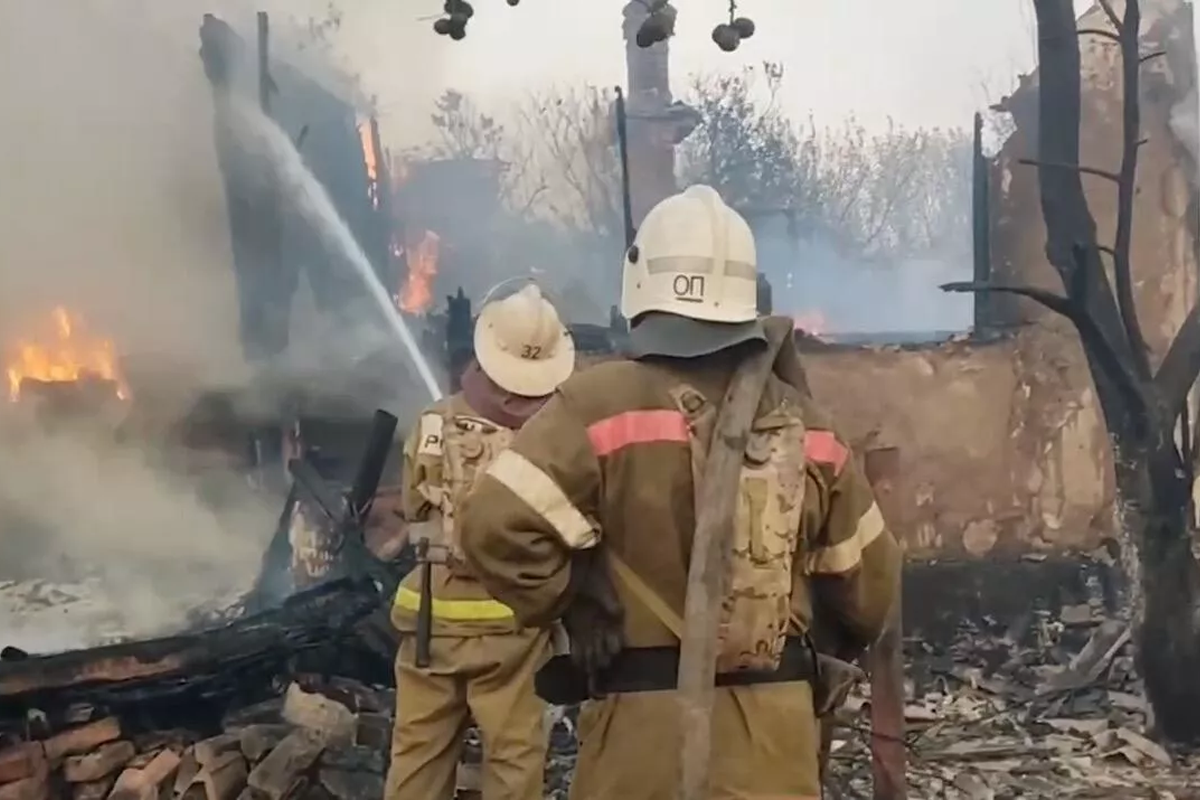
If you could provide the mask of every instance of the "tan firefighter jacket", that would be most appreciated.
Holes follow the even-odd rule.
[[[679,644],[664,617],[682,617],[695,514],[693,470],[701,466],[711,422],[735,367],[730,353],[698,359],[606,362],[572,376],[486,471],[462,510],[463,544],[468,562],[492,595],[513,608],[522,624],[543,625],[561,616],[567,599],[571,550],[604,544],[626,612],[625,635],[627,647],[670,646]],[[881,632],[898,583],[901,551],[884,523],[869,486],[849,450],[810,401],[772,375],[754,422],[742,474],[733,567],[734,597],[727,600],[718,670],[747,664],[747,653],[775,651],[782,631],[796,635],[811,629],[814,599],[820,602],[823,634],[834,633],[839,652],[854,652],[869,645]]]
[[[466,494],[483,471],[512,440],[513,431],[482,417],[468,405],[461,392],[429,406],[422,414],[404,446],[402,515],[410,529],[410,542],[421,532],[429,533],[432,543],[444,545],[449,556],[447,563],[435,563],[432,569],[432,633],[436,636],[456,636],[511,632],[518,628],[512,609],[491,597],[462,559],[457,513]],[[421,571],[419,567],[405,577],[395,595],[391,616],[394,626],[401,632],[415,632],[421,585]]]

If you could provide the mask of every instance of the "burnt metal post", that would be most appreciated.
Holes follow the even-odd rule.
[[[906,800],[905,768],[906,758],[904,735],[904,666],[902,646],[901,593],[898,589],[885,631],[868,653],[871,691],[871,753],[874,800]],[[899,469],[899,450],[893,446],[868,450],[864,459],[864,471],[876,494],[876,499],[886,520],[894,503],[893,480]]]
[[[759,316],[767,316],[773,314],[773,289],[769,280],[760,272],[756,275],[756,288],[757,308]]]
[[[376,225],[373,260],[376,264],[377,272],[386,273],[379,275],[388,287],[400,287],[400,275],[396,274],[391,252],[394,233],[394,224],[391,201],[391,180],[381,140],[380,130],[377,116],[372,114],[369,119],[369,136],[374,162],[374,175],[367,178],[375,184],[371,187],[374,207],[374,218]]]
[[[615,102],[616,130],[621,173],[621,184],[622,208],[626,249],[633,245],[635,230],[633,221],[628,156],[628,127],[625,100],[621,87],[615,87],[616,98]]]
[[[461,388],[461,377],[462,373],[473,357],[473,325],[471,303],[460,286],[456,295],[447,297],[446,346],[446,352],[449,383],[451,392],[458,392]]]
[[[260,206],[262,239],[259,268],[268,276],[282,276],[284,269],[282,250],[282,223],[279,186],[275,180],[264,181]],[[285,432],[277,425],[260,426],[253,438],[253,455],[260,483],[265,489],[280,494],[286,490]],[[273,84],[270,73],[269,36],[269,18],[266,12],[260,10],[257,14],[257,43],[258,101],[264,115],[270,119]],[[290,301],[284,306],[277,297],[268,296],[262,311],[269,317],[268,328],[273,343],[272,352],[258,354],[260,358],[269,358],[282,352],[287,345],[290,311]]]
[[[260,105],[265,115],[270,115],[270,90],[269,55],[269,18],[267,12],[259,11],[257,15],[258,74],[258,89]]]
[[[983,116],[977,112],[974,117],[972,188],[973,274],[973,282],[987,284],[991,279],[989,194],[988,163],[983,152]],[[973,331],[976,336],[984,336],[990,331],[989,295],[976,293],[974,297]]]

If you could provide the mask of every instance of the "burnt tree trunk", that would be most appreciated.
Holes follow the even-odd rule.
[[[1175,741],[1200,741],[1200,569],[1193,555],[1190,504],[1192,481],[1186,429],[1177,443],[1176,432],[1200,368],[1200,304],[1192,308],[1155,371],[1137,316],[1130,259],[1137,156],[1140,144],[1139,69],[1153,54],[1143,55],[1139,49],[1140,12],[1137,0],[1128,0],[1119,16],[1109,0],[1098,0],[1112,28],[1078,30],[1072,0],[1034,0],[1038,28],[1039,108],[1037,159],[1023,162],[1037,167],[1040,199],[1047,232],[1046,257],[1064,282],[1064,295],[1026,286],[1001,286],[980,282],[946,285],[950,291],[1004,292],[1027,297],[1071,320],[1079,335],[1113,448],[1121,564],[1126,574],[1123,615],[1134,628],[1138,664],[1160,733]],[[1079,36],[1100,37],[1119,44],[1121,57],[1123,144],[1119,172],[1080,163],[1081,83]],[[1114,245],[1099,244],[1081,179],[1085,172],[1115,185],[1118,209]],[[1111,258],[1111,278],[1104,258]]]
[[[1140,581],[1134,594],[1141,608],[1134,608],[1138,664],[1160,732],[1177,741],[1200,741],[1200,570],[1192,554],[1189,506],[1191,488],[1183,462],[1172,441],[1168,440],[1151,450],[1123,452],[1133,448],[1116,446],[1118,465],[1116,469],[1119,525],[1138,549],[1140,576],[1129,576]]]
[[[1196,368],[1167,357],[1156,375],[1151,373],[1149,351],[1140,329],[1131,288],[1130,244],[1137,150],[1140,134],[1138,33],[1140,16],[1137,0],[1129,0],[1122,18],[1109,14],[1122,50],[1124,138],[1122,163],[1117,177],[1118,211],[1116,238],[1112,251],[1114,285],[1110,285],[1083,190],[1080,170],[1060,165],[1079,165],[1081,92],[1079,36],[1071,0],[1038,0],[1040,104],[1039,129],[1039,183],[1048,238],[1047,255],[1060,274],[1081,323],[1080,333],[1113,445],[1122,562],[1127,576],[1126,610],[1136,629],[1138,663],[1159,729],[1171,739],[1200,740],[1200,577],[1191,549],[1189,472],[1174,439],[1175,421],[1185,407],[1185,396],[1164,396],[1166,386],[1192,386]],[[1185,323],[1175,344],[1200,337]]]

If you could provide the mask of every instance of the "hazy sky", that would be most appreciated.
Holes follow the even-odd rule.
[[[870,126],[883,125],[889,116],[909,125],[969,125],[972,112],[1008,91],[1017,73],[1032,67],[1034,46],[1031,0],[804,0],[742,0],[739,12],[755,20],[759,31],[733,54],[722,53],[710,39],[710,30],[727,14],[727,0],[679,0],[677,35],[671,42],[673,81],[678,92],[689,74],[734,69],[768,60],[785,64],[784,103],[798,117],[812,112],[820,122],[835,123],[852,114]],[[524,0],[514,9],[499,0],[473,0],[477,12],[461,42],[434,35],[431,25],[441,8],[441,0],[338,0],[344,17],[338,44],[380,99],[385,112],[385,136],[393,140],[410,138],[427,118],[428,99],[449,85],[498,104],[533,88],[587,81],[606,85],[623,82],[622,0]],[[322,0],[305,0],[320,9]]]

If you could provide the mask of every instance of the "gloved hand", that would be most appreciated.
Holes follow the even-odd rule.
[[[374,498],[367,512],[364,528],[364,539],[368,549],[380,561],[390,561],[396,558],[408,543],[408,531],[402,516],[402,497],[399,489],[381,489]]]
[[[605,561],[596,547],[572,553],[571,576],[574,596],[563,615],[562,622],[570,641],[570,656],[575,665],[588,676],[590,695],[595,698],[603,695],[596,689],[595,678],[608,666],[624,646],[623,633],[624,612]]]

